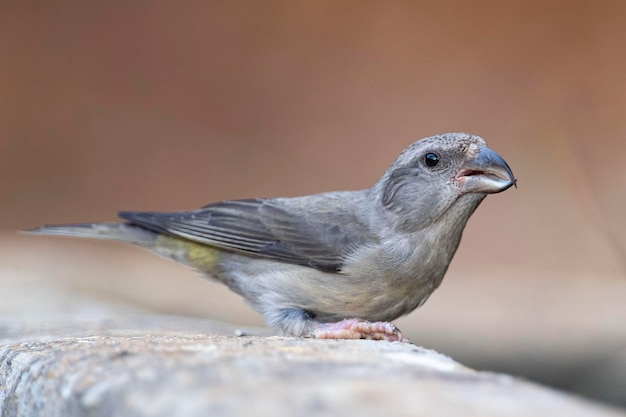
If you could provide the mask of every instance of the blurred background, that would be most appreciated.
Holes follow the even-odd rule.
[[[481,136],[508,161],[519,180],[518,188],[488,198],[472,218],[445,281],[424,307],[396,323],[417,344],[438,350],[476,369],[507,372],[626,408],[626,25],[626,1],[479,1],[366,1],[4,2],[0,3],[0,314],[7,319],[42,309],[61,291],[160,312],[218,319],[240,325],[263,325],[263,320],[225,287],[199,278],[193,271],[134,248],[116,244],[18,236],[15,231],[48,223],[114,221],[118,210],[185,210],[223,199],[289,196],[370,187],[406,145],[426,135],[464,130]]]

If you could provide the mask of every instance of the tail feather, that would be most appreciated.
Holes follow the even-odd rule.
[[[135,226],[124,223],[110,222],[112,223],[91,223],[77,224],[55,225],[47,225],[37,228],[23,231],[29,234],[63,236],[113,241],[129,243],[149,248],[153,248],[158,237],[157,233]]]
[[[42,235],[63,236],[113,241],[134,244],[145,248],[154,253],[200,270],[206,273],[211,274],[219,258],[219,250],[213,247],[178,237],[161,234],[127,223],[100,223],[88,224],[48,225],[35,229],[23,231],[29,234]]]

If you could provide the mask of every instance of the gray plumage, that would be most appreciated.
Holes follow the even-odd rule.
[[[222,282],[247,299],[255,309],[262,313],[269,324],[279,328],[286,334],[299,336],[379,338],[397,340],[396,327],[369,327],[367,321],[388,321],[410,312],[422,304],[439,285],[458,246],[466,222],[487,194],[502,191],[515,184],[514,176],[505,161],[487,147],[481,138],[463,133],[450,133],[422,139],[407,147],[373,187],[358,191],[333,192],[294,198],[254,199],[219,202],[194,211],[171,213],[123,211],[118,214],[128,223],[117,223],[47,226],[32,231],[37,233],[106,239],[134,243],[193,267]],[[345,321],[339,328],[324,324]]]

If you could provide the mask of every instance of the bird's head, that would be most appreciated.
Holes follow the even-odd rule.
[[[486,195],[503,191],[516,184],[516,180],[510,168],[503,158],[487,147],[485,141],[480,137],[464,133],[448,133],[430,137],[417,141],[406,148],[372,189],[374,198],[378,199],[384,207],[388,217],[396,226],[411,230],[416,230],[426,227],[440,219],[446,214],[458,216],[463,225],[478,205]]]

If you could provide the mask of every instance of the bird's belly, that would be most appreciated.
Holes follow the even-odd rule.
[[[409,313],[424,303],[437,286],[436,280],[415,277],[406,280],[382,279],[373,280],[367,285],[342,277],[334,277],[334,289],[310,300],[309,310],[315,314],[317,321],[335,321],[347,318],[359,318],[371,321],[390,321]]]
[[[347,273],[327,273],[308,267],[221,253],[217,278],[225,283],[233,290],[243,296],[259,311],[263,313],[270,310],[301,308],[309,313],[314,320],[324,322],[338,321],[347,318],[359,318],[372,321],[389,321],[409,313],[422,304],[437,286],[438,282],[430,277],[391,275],[381,275],[381,270],[371,270],[370,275]]]

